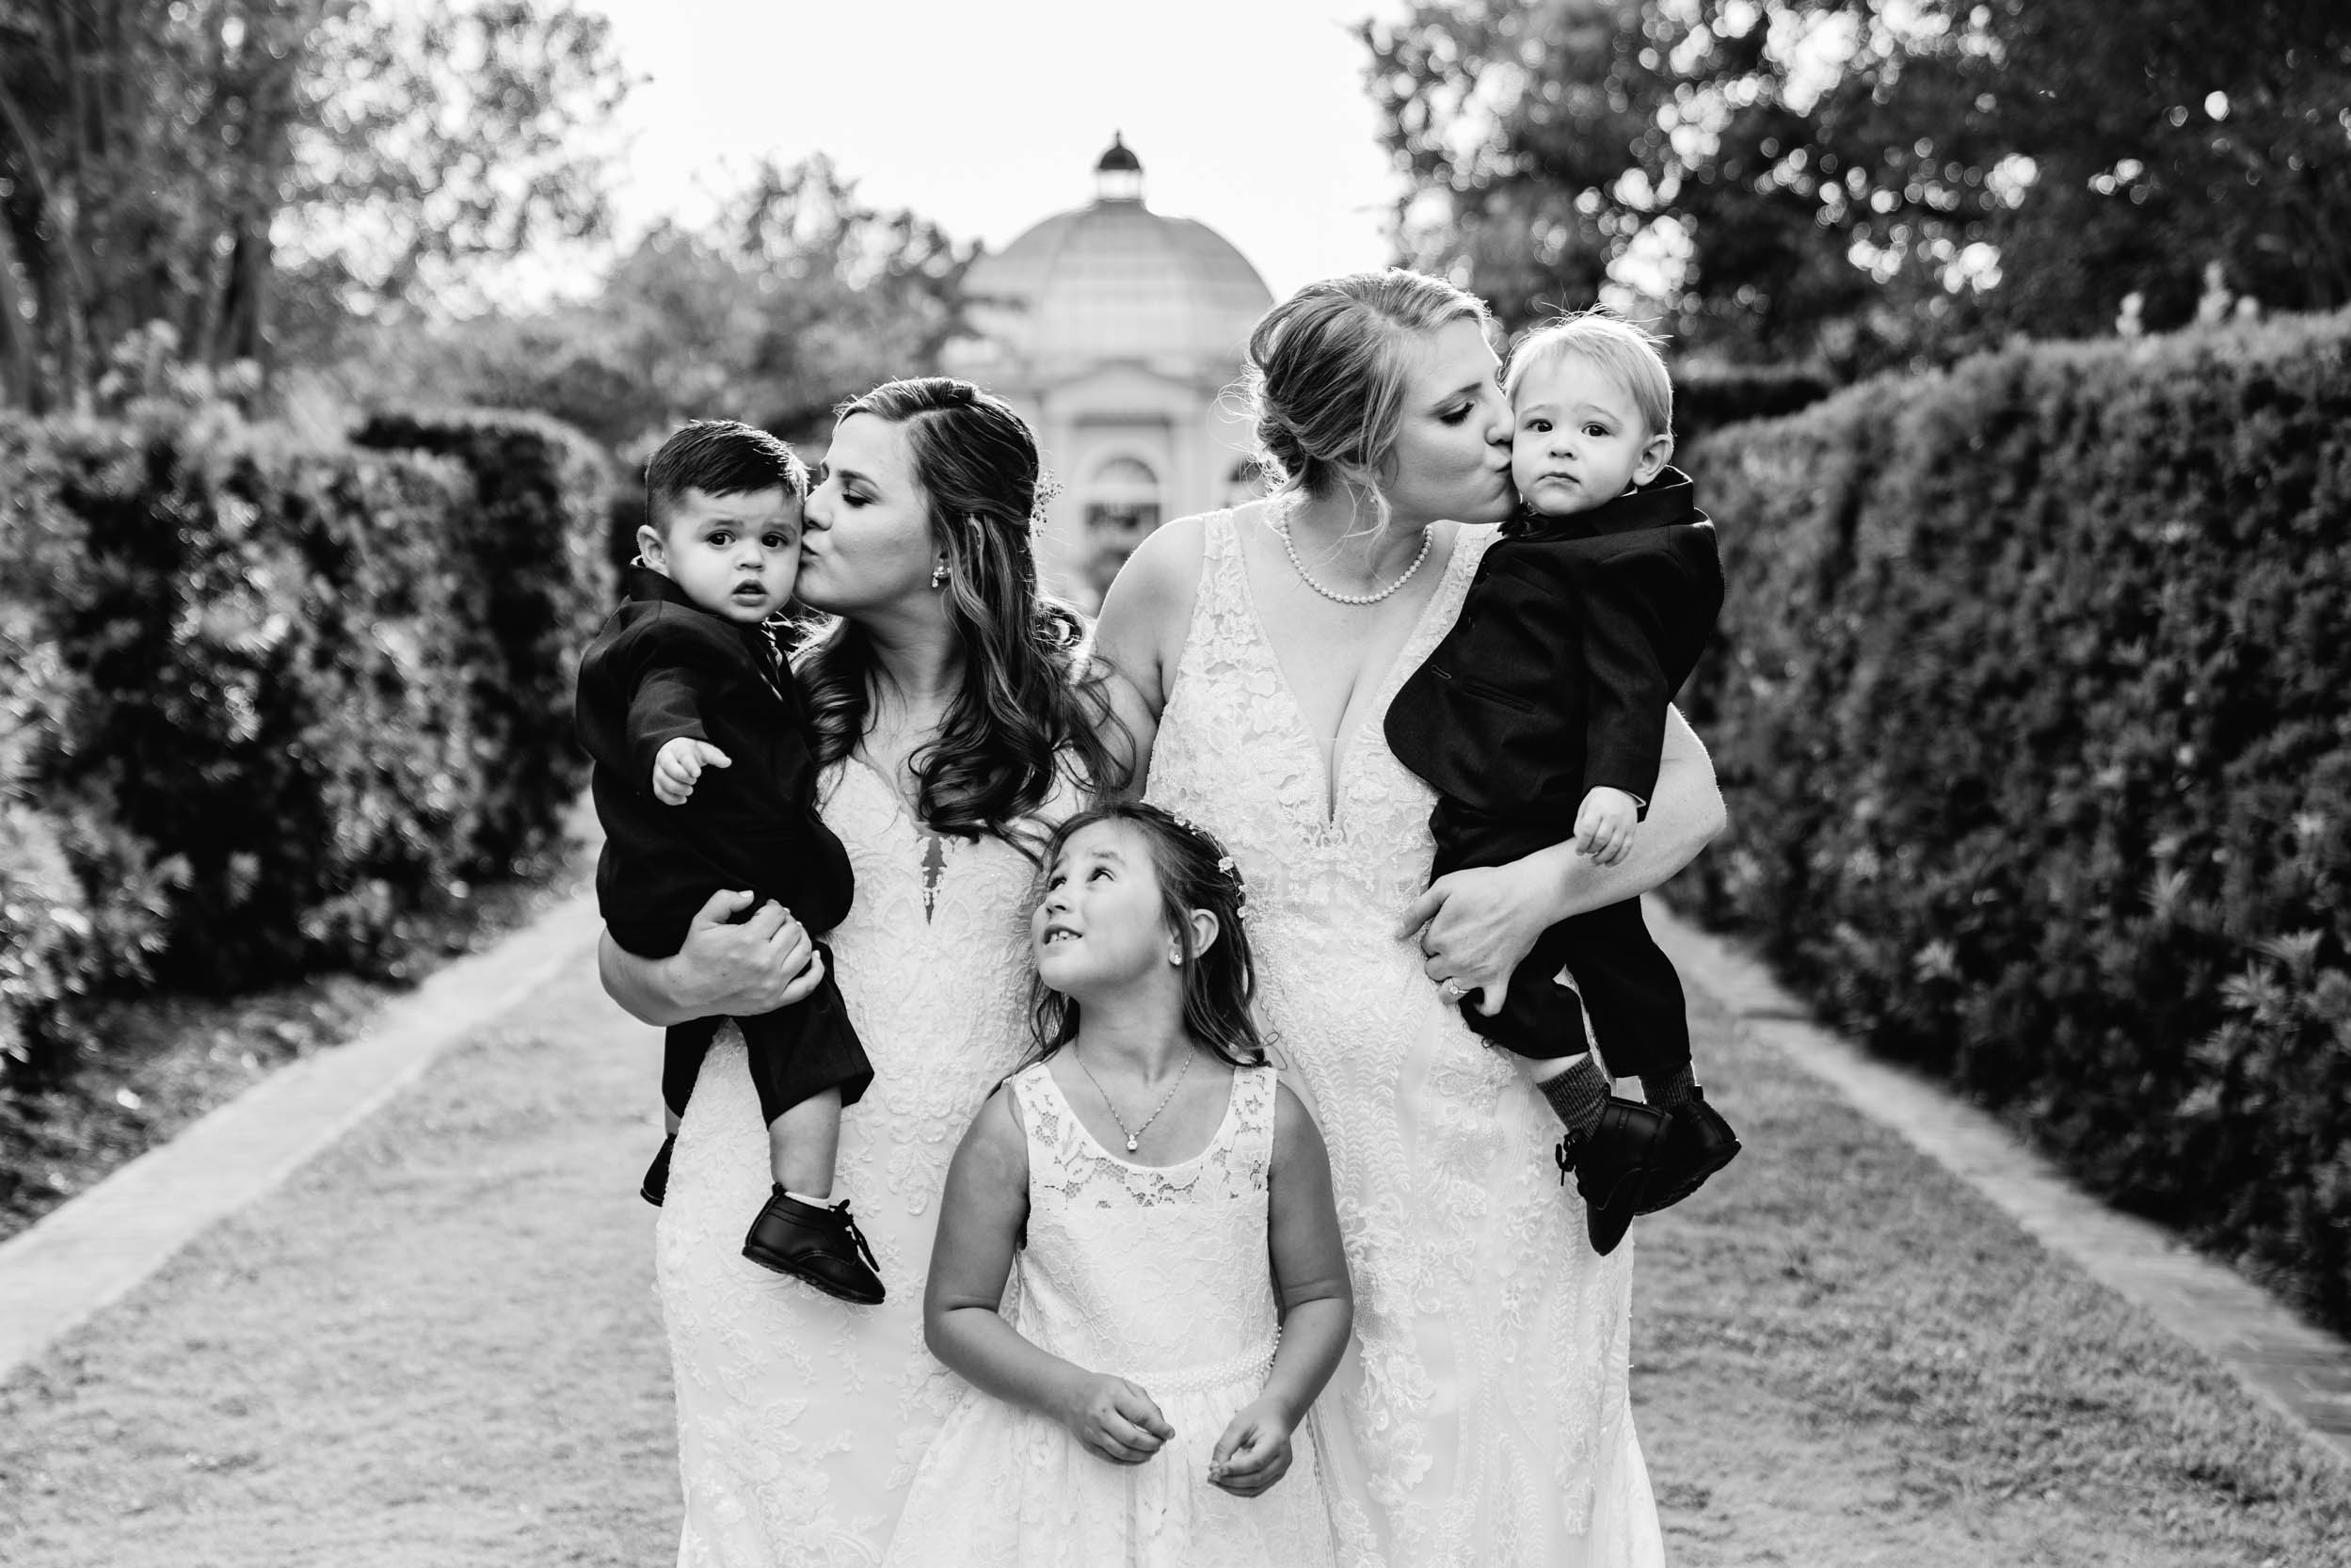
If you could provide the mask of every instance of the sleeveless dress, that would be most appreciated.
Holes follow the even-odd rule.
[[[1558,1123],[1507,1055],[1487,1048],[1425,976],[1416,942],[1393,937],[1393,921],[1428,883],[1431,792],[1387,751],[1381,726],[1389,700],[1453,622],[1492,528],[1459,528],[1439,585],[1357,730],[1344,740],[1331,814],[1320,750],[1285,678],[1253,602],[1234,515],[1210,514],[1195,609],[1153,749],[1147,798],[1206,824],[1230,847],[1248,884],[1247,915],[1269,1043],[1314,1113],[1330,1149],[1341,1227],[1356,1292],[1355,1341],[1313,1416],[1339,1560],[1348,1568],[1643,1568],[1663,1562],[1655,1502],[1631,1422],[1628,1396],[1630,1243],[1603,1259],[1589,1249],[1580,1202],[1551,1163]]]
[[[847,1305],[741,1257],[742,1238],[770,1189],[766,1137],[739,1032],[728,1023],[709,1054],[678,1135],[667,1198],[656,1228],[656,1283],[673,1359],[684,1510],[680,1568],[836,1568],[879,1562],[917,1463],[963,1384],[922,1346],[921,1304],[944,1172],[972,1116],[1028,1048],[1029,922],[1034,868],[1018,848],[996,839],[962,841],[928,835],[874,769],[856,760],[835,766],[822,786],[821,813],[849,850],[857,886],[850,916],[828,936],[841,993],[877,1074],[868,1095],[843,1113],[837,1181],[874,1250],[890,1297],[877,1308]],[[1045,814],[1054,819],[1076,808],[1076,792],[1064,784]]]
[[[1024,1245],[1016,1256],[1010,1321],[1030,1341],[1085,1368],[1127,1377],[1151,1394],[1176,1434],[1145,1464],[1123,1466],[1088,1451],[1062,1424],[968,1387],[919,1470],[888,1562],[913,1568],[1324,1568],[1333,1558],[1310,1438],[1295,1433],[1291,1472],[1257,1498],[1238,1498],[1208,1484],[1206,1465],[1231,1416],[1261,1393],[1279,1331],[1267,1252],[1268,1188],[1274,1128],[1276,1075],[1270,1066],[1236,1071],[1225,1118],[1200,1155],[1170,1167],[1137,1166],[1109,1153],[1082,1126],[1043,1063],[1012,1080],[1013,1101],[1027,1140],[1031,1208]]]

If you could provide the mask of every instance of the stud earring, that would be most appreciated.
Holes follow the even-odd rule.
[[[934,568],[930,580],[930,584],[934,592],[942,589],[949,576],[949,568],[943,560]]]

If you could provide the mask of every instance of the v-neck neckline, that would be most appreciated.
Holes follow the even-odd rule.
[[[1232,568],[1238,574],[1240,600],[1256,641],[1291,712],[1293,728],[1316,759],[1320,805],[1315,826],[1325,835],[1338,828],[1343,789],[1365,730],[1381,719],[1408,673],[1406,660],[1424,637],[1438,605],[1448,597],[1455,562],[1460,558],[1465,525],[1456,524],[1439,572],[1439,584],[1422,607],[1382,674],[1369,708],[1349,731],[1334,735],[1327,758],[1270,635],[1250,578],[1246,546],[1238,511],[1227,515]]]

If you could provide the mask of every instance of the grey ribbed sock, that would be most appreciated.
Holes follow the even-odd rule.
[[[1654,1083],[1644,1078],[1643,1087],[1650,1104],[1662,1111],[1671,1111],[1687,1100],[1696,1085],[1690,1064],[1686,1063],[1668,1074],[1660,1075]]]
[[[1597,1127],[1609,1096],[1609,1082],[1589,1055],[1565,1071],[1537,1085],[1568,1130],[1577,1138],[1587,1136]]]

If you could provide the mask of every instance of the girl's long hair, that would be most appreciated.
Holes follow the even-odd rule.
[[[1187,1033],[1232,1066],[1261,1065],[1267,1049],[1250,1011],[1255,986],[1253,959],[1242,914],[1246,892],[1231,856],[1208,832],[1158,807],[1141,802],[1114,802],[1092,808],[1064,820],[1047,842],[1040,862],[1048,870],[1070,838],[1088,825],[1112,821],[1131,824],[1146,841],[1160,890],[1162,920],[1183,943],[1182,1017]],[[1048,1059],[1079,1034],[1081,1004],[1032,977],[1032,1049],[1024,1065]],[[1204,950],[1193,947],[1190,913],[1205,909],[1218,920],[1218,935]]]
[[[1064,762],[1075,761],[1080,785],[1093,794],[1114,792],[1126,784],[1127,764],[1110,739],[1117,724],[1106,692],[1107,670],[1091,657],[1087,624],[1076,610],[1039,590],[1033,525],[1041,467],[1036,440],[1026,423],[1003,401],[959,378],[928,376],[895,380],[839,406],[837,419],[863,412],[906,427],[916,480],[927,499],[932,543],[947,563],[942,593],[961,659],[960,684],[936,734],[913,756],[920,819],[936,833],[969,839],[994,835],[1027,850],[1040,835],[1026,824],[1049,796]],[[877,669],[870,636],[845,617],[818,632],[799,670],[808,703],[818,762],[828,764],[849,756],[867,728]]]

